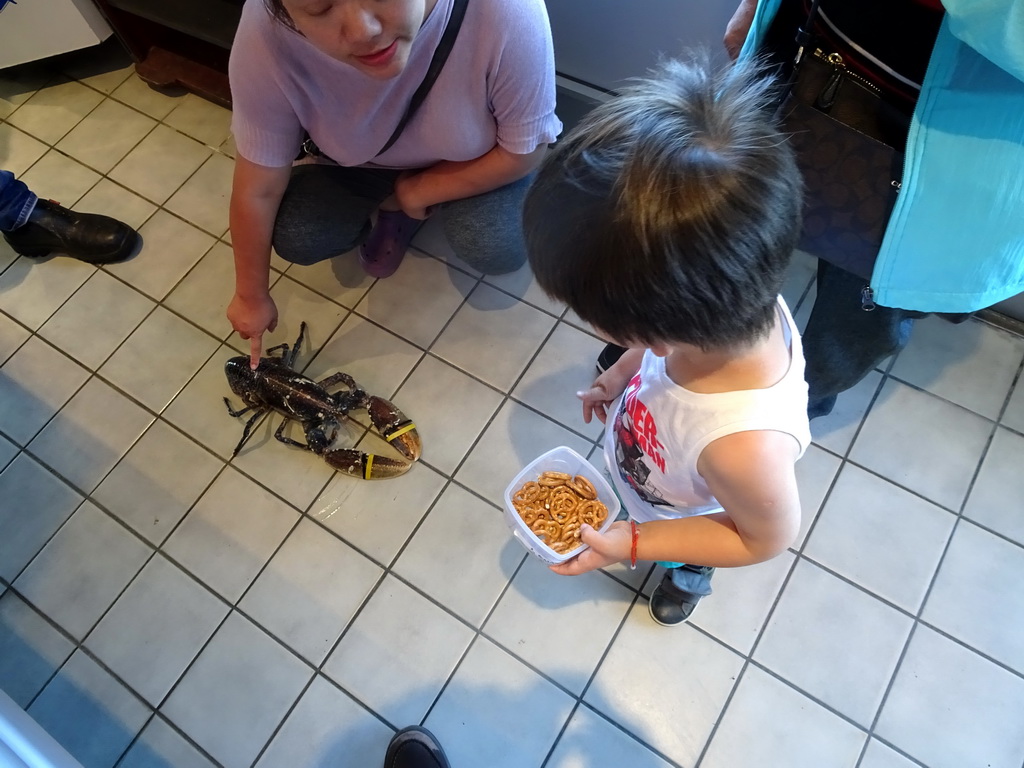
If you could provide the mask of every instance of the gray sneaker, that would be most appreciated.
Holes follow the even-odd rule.
[[[710,581],[715,569],[711,567],[684,565],[680,567],[667,569],[659,585],[652,594],[649,601],[650,615],[655,622],[664,626],[676,626],[688,620],[702,597],[709,595],[712,591]]]

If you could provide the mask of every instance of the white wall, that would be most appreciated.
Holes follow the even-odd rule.
[[[614,90],[627,78],[642,75],[657,62],[660,54],[675,55],[687,48],[703,44],[724,57],[721,41],[726,24],[739,0],[546,0],[554,37],[556,68],[559,73],[601,88]]]

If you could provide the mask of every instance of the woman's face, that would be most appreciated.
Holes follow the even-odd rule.
[[[297,29],[318,49],[327,55],[354,67],[371,77],[383,80],[395,77],[402,72],[407,62],[412,42],[437,0],[282,0]]]

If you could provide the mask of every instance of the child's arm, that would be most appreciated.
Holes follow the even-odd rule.
[[[650,522],[639,525],[637,560],[665,561],[724,567],[748,565],[767,560],[784,551],[796,538],[800,522],[800,507],[794,470],[798,447],[792,436],[770,431],[749,431],[726,436],[709,445],[698,460],[698,469],[725,511],[717,514]],[[582,540],[591,547],[567,563],[551,567],[553,571],[565,575],[575,575],[629,559],[631,544],[630,528],[628,522],[617,522],[603,535],[584,525],[581,531]]]
[[[577,392],[577,396],[583,401],[583,421],[588,425],[595,414],[602,423],[606,422],[608,406],[621,395],[632,378],[640,368],[644,352],[644,348],[631,348],[626,350],[616,362],[606,371],[596,378],[590,389]]]

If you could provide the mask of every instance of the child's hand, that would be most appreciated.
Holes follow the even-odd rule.
[[[611,525],[605,533],[600,533],[587,524],[583,524],[580,529],[581,540],[590,547],[577,556],[561,564],[549,566],[552,571],[561,575],[578,575],[616,563],[630,558],[632,542],[630,527],[627,521],[617,521]]]
[[[605,387],[600,378],[597,379],[590,389],[576,392],[577,396],[582,402],[584,423],[589,424],[595,414],[602,424],[606,423],[608,409],[617,395],[610,394]]]

